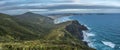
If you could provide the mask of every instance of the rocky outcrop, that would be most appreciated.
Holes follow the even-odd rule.
[[[86,30],[88,30],[88,28],[83,25],[82,25],[77,21],[71,21],[71,24],[70,24],[66,26],[66,30],[72,34],[72,35],[81,40],[83,39],[83,32],[81,31]]]

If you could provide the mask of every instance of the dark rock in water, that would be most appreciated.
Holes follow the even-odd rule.
[[[85,25],[81,25],[80,29],[84,30],[88,30],[88,29]]]

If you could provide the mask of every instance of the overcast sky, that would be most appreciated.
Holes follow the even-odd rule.
[[[56,12],[78,12],[82,13],[86,12],[90,13],[93,12],[97,13],[95,12],[101,12],[99,13],[104,12],[109,12],[113,13],[113,12],[117,13],[120,12],[120,0],[0,0],[0,12],[4,13],[13,14],[18,14],[23,13],[29,11],[41,13],[45,13],[48,12],[46,13],[50,12],[48,13],[53,12],[53,13]],[[105,11],[100,11],[103,10]]]

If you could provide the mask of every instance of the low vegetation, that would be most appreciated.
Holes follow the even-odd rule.
[[[4,14],[0,14],[0,50],[94,50],[94,49],[87,46],[82,40],[83,36],[82,38],[82,32],[80,31],[84,30],[87,30],[84,26],[80,24],[76,21],[70,21],[54,25],[56,24],[53,23],[53,19],[38,14],[34,14],[34,13],[29,12],[21,15],[13,16],[12,16]]]

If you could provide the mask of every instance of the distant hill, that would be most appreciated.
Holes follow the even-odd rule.
[[[39,14],[35,14],[30,12],[25,13],[20,15],[15,16],[17,19],[23,22],[27,22],[28,23],[40,25],[44,27],[45,26],[50,26],[48,25],[52,26],[53,22],[53,19],[50,18]]]
[[[83,35],[82,31],[85,30],[89,30],[83,25],[79,24],[79,22],[77,21],[70,21],[58,24],[54,24],[53,21],[53,19],[38,14],[30,13],[32,12],[28,12],[20,15],[15,16],[11,16],[6,14],[0,14],[0,49],[5,50],[31,50],[29,49],[36,50],[51,50],[49,49],[54,50],[95,50],[87,46],[86,42],[84,42],[82,41],[83,37]]]

